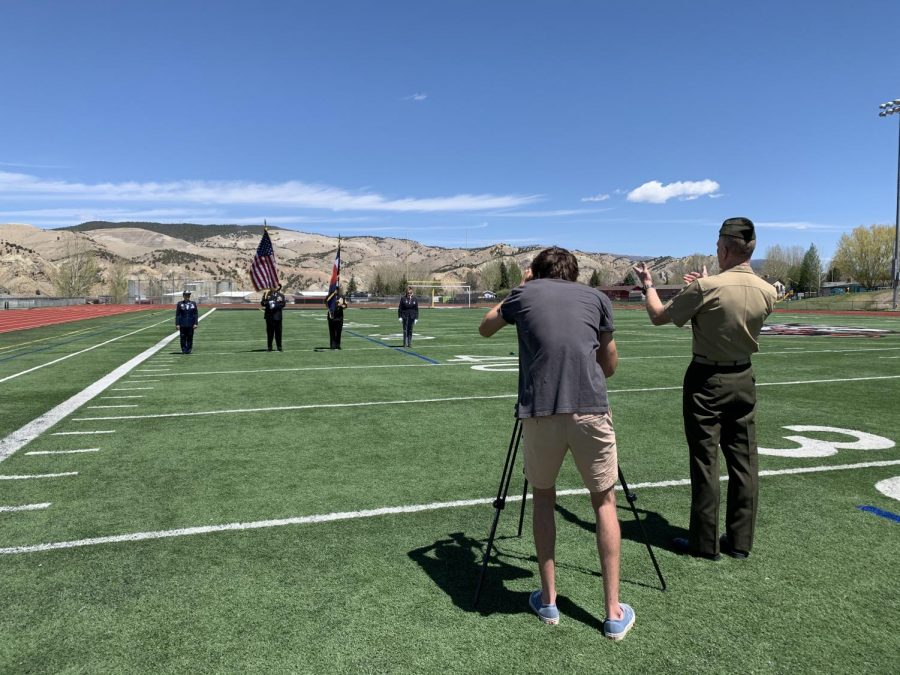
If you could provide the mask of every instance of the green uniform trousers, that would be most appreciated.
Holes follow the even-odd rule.
[[[755,423],[756,392],[754,375],[750,363],[739,366],[713,366],[692,362],[686,372],[683,385],[683,415],[686,439],[689,447],[692,496],[689,532],[689,547],[694,553],[712,555],[719,553],[718,520],[720,497],[719,489],[718,446],[722,449],[729,474],[725,528],[731,547],[748,553],[752,548],[758,501],[758,462]]]

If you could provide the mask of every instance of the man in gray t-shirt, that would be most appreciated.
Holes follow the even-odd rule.
[[[520,364],[517,415],[520,419],[564,413],[605,413],[609,410],[606,389],[606,379],[596,359],[602,333],[611,336],[614,329],[611,304],[607,296],[585,285],[559,278],[539,278],[515,289],[499,307],[504,323],[517,325]]]
[[[516,415],[523,423],[525,474],[533,489],[533,530],[542,586],[530,595],[529,605],[544,623],[559,623],[555,582],[555,483],[565,454],[570,450],[589,493],[597,520],[597,541],[601,560],[606,610],[603,631],[608,638],[621,640],[634,624],[634,609],[618,601],[620,533],[614,488],[617,475],[616,443],[607,397],[606,378],[614,374],[618,359],[613,333],[612,307],[606,295],[577,282],[578,266],[575,256],[565,249],[554,247],[543,250],[533,261],[527,283],[512,291],[509,297],[486,314],[478,330],[486,338],[507,325],[516,325],[519,345],[519,390]]]

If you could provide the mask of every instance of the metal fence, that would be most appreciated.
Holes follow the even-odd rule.
[[[28,296],[24,297],[0,296],[0,306],[4,310],[27,309],[79,305],[87,304],[90,300],[86,297],[66,298],[43,296]]]

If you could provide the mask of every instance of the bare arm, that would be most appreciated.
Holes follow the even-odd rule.
[[[487,312],[482,321],[479,327],[479,333],[484,337],[490,337],[502,328],[509,324],[505,321],[500,313],[501,302]]]
[[[608,332],[600,333],[600,345],[596,353],[596,359],[604,374],[607,378],[612,377],[617,368],[618,362],[618,357],[616,344],[612,333]]]

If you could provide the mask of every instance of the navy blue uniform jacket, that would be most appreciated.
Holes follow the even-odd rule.
[[[418,318],[418,304],[415,296],[408,298],[404,295],[400,300],[398,311],[398,317],[417,320]]]
[[[195,302],[188,300],[184,300],[177,303],[176,308],[176,325],[179,327],[194,327],[198,322],[198,309]]]

